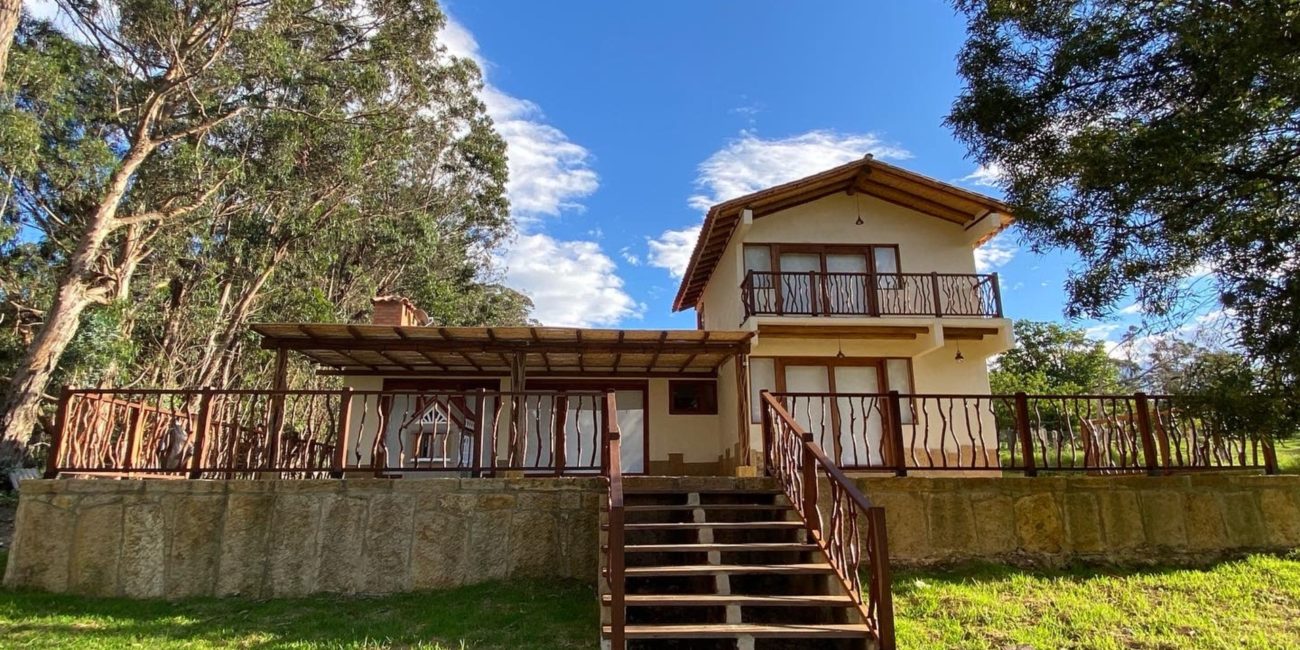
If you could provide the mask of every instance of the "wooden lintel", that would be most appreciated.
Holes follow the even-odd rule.
[[[926,326],[892,326],[886,325],[876,326],[828,325],[805,325],[759,324],[759,336],[774,337],[795,337],[809,339],[846,339],[857,338],[910,340],[929,331]]]
[[[366,351],[418,351],[459,353],[470,352],[495,353],[527,352],[532,353],[548,352],[556,354],[606,353],[642,354],[658,352],[669,353],[733,354],[746,348],[747,341],[696,340],[692,341],[668,341],[666,331],[655,341],[636,342],[598,341],[587,339],[580,345],[570,341],[547,341],[540,343],[525,341],[501,341],[494,345],[487,341],[395,339],[391,340],[303,339],[264,339],[262,346],[267,349],[338,351],[343,350]]]
[[[994,336],[999,332],[998,328],[992,327],[943,327],[944,339],[963,340],[979,340],[986,336]]]

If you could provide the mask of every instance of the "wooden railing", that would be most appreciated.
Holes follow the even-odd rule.
[[[64,390],[59,403],[57,432],[48,458],[47,475],[74,474],[184,478],[249,478],[264,474],[303,478],[362,473],[389,476],[411,473],[446,473],[468,476],[485,476],[508,470],[539,474],[595,474],[603,467],[601,430],[606,402],[600,392],[398,391],[361,391],[346,389],[316,391],[194,390]]]
[[[605,573],[610,595],[610,648],[621,650],[626,647],[624,637],[626,614],[625,601],[624,550],[625,542],[623,492],[623,478],[621,464],[621,435],[617,419],[617,410],[614,391],[607,391],[604,396],[605,405],[602,431],[604,466],[603,471],[607,480],[607,497],[606,569]]]
[[[1166,473],[1180,471],[1233,470],[1278,471],[1271,432],[1243,429],[1237,421],[1193,398],[1138,393],[1131,395],[908,395],[892,392],[881,394],[788,393],[773,395],[804,429],[846,469],[892,471],[903,476],[910,469],[972,471],[1019,471],[1031,476],[1043,471],[1079,471],[1097,474]]]
[[[764,438],[768,462],[768,473],[776,479],[802,519],[813,540],[823,551],[841,584],[875,637],[880,650],[895,650],[895,640],[885,513],[883,508],[874,505],[843,472],[772,394],[764,390],[761,394]],[[823,480],[829,488],[824,499],[820,492],[819,485]],[[864,571],[868,584],[862,585]]]
[[[749,271],[740,286],[746,317],[760,315],[855,316],[1001,317],[1003,313],[998,274],[895,273],[891,274],[860,273],[778,272]]]

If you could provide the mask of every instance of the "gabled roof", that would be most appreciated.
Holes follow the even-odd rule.
[[[293,350],[325,367],[344,374],[463,373],[509,373],[515,359],[522,361],[529,372],[558,374],[715,373],[720,365],[736,355],[747,353],[753,333],[740,331],[583,329],[550,327],[455,327],[352,324],[289,323],[285,324],[254,324],[250,328],[262,337],[262,348]]]
[[[873,159],[869,156],[826,171],[717,204],[709,209],[674,304],[674,312],[695,306],[737,227],[743,210],[750,209],[757,218],[841,192],[860,192],[967,228],[990,214],[1000,214],[1001,223],[978,243],[982,242],[1012,223],[1008,207],[996,199]]]

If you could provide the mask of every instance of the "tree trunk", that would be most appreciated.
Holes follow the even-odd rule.
[[[7,68],[7,61],[13,42],[14,37],[21,15],[22,0],[0,0],[0,92],[6,88],[5,79]]]
[[[58,291],[43,323],[15,369],[0,415],[0,466],[19,464],[24,458],[28,441],[38,420],[42,399],[59,359],[78,330],[80,318],[86,307],[102,300],[108,293],[96,285],[104,278],[96,272],[96,265],[105,251],[105,243],[114,229],[117,212],[131,178],[153,148],[150,142],[137,140],[110,179],[96,209],[69,260],[68,269],[59,282]],[[130,281],[119,276],[114,283]],[[127,272],[136,268],[130,264]]]

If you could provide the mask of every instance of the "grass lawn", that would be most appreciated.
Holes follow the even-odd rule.
[[[947,571],[899,571],[894,582],[900,646],[903,650],[1212,649],[1300,649],[1300,558],[1253,557],[1200,570],[1157,569],[1129,571],[1083,568],[1066,571],[1025,571],[983,564]],[[446,591],[375,598],[315,598],[286,600],[196,599],[176,603],[85,598],[0,590],[0,647],[9,648],[461,648],[517,648],[540,649],[595,648],[598,611],[590,587],[572,583],[517,582],[488,584]]]
[[[1289,439],[1275,442],[1275,451],[1277,455],[1279,468],[1281,472],[1295,474],[1300,473],[1300,440],[1294,439]]]
[[[1300,554],[1287,558],[1256,556],[1199,570],[1162,569],[1108,570],[1093,567],[1062,571],[1024,571],[996,565],[975,565],[949,571],[897,572],[894,584],[899,646],[905,649],[989,649],[993,650],[1052,649],[1102,650],[1113,649],[1171,650],[1176,649],[1300,649]]]

